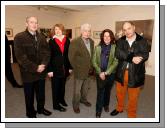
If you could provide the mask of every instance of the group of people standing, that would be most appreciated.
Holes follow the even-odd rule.
[[[90,87],[91,76],[95,76],[97,85],[96,113],[96,117],[100,119],[103,109],[107,112],[109,112],[110,95],[111,89],[116,80],[116,85],[117,105],[115,110],[110,113],[112,117],[124,111],[125,106],[124,104],[126,91],[128,91],[128,107],[127,109],[128,117],[132,118],[136,118],[138,98],[140,91],[140,87],[144,84],[145,74],[145,62],[148,58],[149,54],[147,41],[135,32],[135,25],[130,22],[125,22],[123,25],[123,29],[125,36],[121,37],[118,41],[115,40],[113,32],[109,29],[103,30],[100,37],[100,43],[94,48],[94,41],[90,38],[91,30],[90,24],[85,24],[81,25],[81,35],[71,41],[64,34],[64,26],[61,24],[56,24],[52,29],[52,35],[48,44],[44,36],[37,31],[38,27],[38,21],[36,17],[32,16],[26,18],[26,31],[17,34],[14,39],[14,50],[20,69],[23,82],[26,107],[26,116],[30,118],[35,118],[37,113],[48,116],[52,113],[44,107],[45,103],[45,80],[46,76],[51,77],[53,109],[58,110],[61,112],[65,112],[68,105],[65,100],[65,86],[67,77],[73,72],[74,78],[73,95],[72,102],[74,113],[80,113],[80,103],[81,103],[90,108],[92,104],[89,102],[87,97]],[[34,92],[36,93],[37,105],[37,111],[34,107]]]

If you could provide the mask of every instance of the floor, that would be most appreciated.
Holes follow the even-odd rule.
[[[95,118],[95,114],[96,94],[96,84],[95,79],[92,79],[90,92],[89,93],[88,98],[92,105],[91,107],[87,107],[82,104],[81,103],[80,108],[81,112],[79,114],[75,114],[73,111],[72,106],[72,100],[73,80],[73,76],[70,76],[66,84],[66,93],[65,98],[68,105],[67,110],[66,112],[61,112],[54,110],[53,111],[52,105],[51,84],[49,79],[46,80],[46,101],[45,106],[48,110],[52,111],[52,115],[48,117],[40,114],[37,115],[38,118]],[[6,80],[5,81],[5,117],[8,118],[26,118],[25,113],[25,106],[23,88],[13,88],[10,83]],[[142,89],[139,99],[138,109],[137,116],[139,118],[154,118],[155,116],[155,87],[154,83],[155,79],[153,76],[146,75],[146,81],[144,86]],[[116,94],[115,87],[114,85],[111,91],[110,106],[110,112],[108,113],[107,113],[103,111],[102,116],[102,118],[125,118],[128,116],[127,115],[126,111],[113,117],[111,117],[109,113],[115,108],[116,104]],[[20,84],[22,82],[21,81],[18,64],[16,64],[16,63],[12,65],[13,72],[16,79]],[[36,106],[36,101],[35,104]]]

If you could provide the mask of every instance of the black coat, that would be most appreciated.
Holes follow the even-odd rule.
[[[38,65],[43,64],[47,66],[50,59],[50,53],[49,46],[44,36],[41,34],[37,32],[36,37],[37,35],[37,41],[38,49],[35,48],[36,41],[35,40],[31,33],[27,32],[29,31],[27,29],[26,31],[19,33],[15,36],[14,41],[14,49],[16,58],[20,66],[21,75],[22,75],[23,82],[32,82],[41,79],[45,79],[47,73],[47,69],[45,69],[42,73],[38,73],[37,71]]]
[[[64,45],[64,52],[62,53],[58,45],[52,37],[49,41],[49,44],[51,52],[51,57],[50,62],[48,68],[48,72],[53,72],[54,74],[54,76],[59,77],[67,77],[69,74],[69,69],[72,69],[71,65],[68,58],[68,51],[70,43],[70,41],[67,37],[66,40],[66,41]]]
[[[124,80],[124,73],[128,63],[129,63],[129,75],[128,79],[129,79],[128,83],[128,87],[138,87],[143,85],[144,84],[145,76],[145,61],[148,59],[149,55],[148,44],[147,40],[142,37],[136,33],[136,40],[133,42],[131,47],[130,47],[128,42],[126,41],[126,37],[124,36],[120,38],[117,42],[116,50],[115,55],[116,53],[116,58],[119,60],[118,63],[116,74],[116,80],[121,83],[123,84]],[[135,56],[139,56],[143,57],[143,59],[139,64],[135,64],[132,62],[132,58]]]

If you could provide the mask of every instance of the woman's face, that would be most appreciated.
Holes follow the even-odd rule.
[[[109,32],[105,32],[104,35],[103,40],[104,38],[104,43],[110,43],[111,41],[110,35]]]
[[[55,35],[60,36],[62,35],[62,31],[59,27],[55,27]]]

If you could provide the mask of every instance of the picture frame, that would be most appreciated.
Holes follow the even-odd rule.
[[[45,37],[46,38],[50,38],[51,36],[51,29],[49,28],[39,28],[39,32],[43,34]]]
[[[12,37],[13,35],[13,29],[11,28],[5,28],[5,33],[7,37]]]
[[[98,39],[100,39],[101,31],[93,31],[93,38]]]
[[[72,29],[65,29],[65,34],[68,38],[72,39]]]

